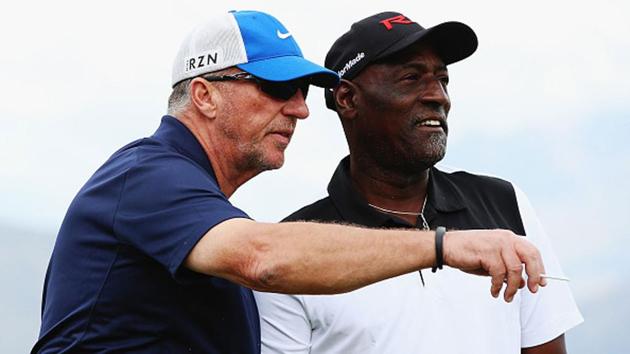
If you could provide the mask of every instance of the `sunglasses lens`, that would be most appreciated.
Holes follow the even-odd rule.
[[[288,100],[295,95],[299,88],[302,92],[305,99],[308,93],[309,83],[302,80],[298,80],[278,82],[266,81],[261,80],[260,86],[262,91],[276,98],[283,100]]]
[[[308,83],[301,83],[303,84],[299,87],[303,94],[304,100],[307,97],[310,84]]]

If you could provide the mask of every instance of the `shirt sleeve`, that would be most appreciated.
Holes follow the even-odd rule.
[[[522,291],[522,297],[520,314],[521,318],[521,344],[522,348],[535,346],[546,343],[558,337],[571,328],[583,322],[583,318],[574,300],[568,282],[549,280],[546,287],[541,287],[536,294],[526,291]],[[525,230],[527,239],[537,247],[541,253],[545,267],[546,273],[552,275],[565,276],[557,259],[550,242],[529,201],[523,192],[515,186],[515,190],[519,209]]]
[[[184,272],[180,269],[186,257],[202,236],[210,229],[223,221],[233,218],[249,218],[246,214],[232,205],[220,190],[213,176],[190,160],[174,154],[164,153],[144,158],[127,171],[123,188],[121,192],[113,225],[115,235],[121,242],[129,244],[164,266],[176,280],[182,280],[183,274],[189,274],[193,272]]]
[[[279,354],[284,353],[289,354],[306,354],[310,352],[311,344],[311,324],[307,316],[302,302],[298,296],[272,293],[254,292],[254,294],[259,312],[261,331],[261,354]]]

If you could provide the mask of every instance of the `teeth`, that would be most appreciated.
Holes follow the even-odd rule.
[[[441,124],[439,120],[425,120],[420,123],[420,125],[425,126],[434,126],[438,127],[442,125]]]

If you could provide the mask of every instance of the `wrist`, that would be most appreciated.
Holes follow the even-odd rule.
[[[451,255],[450,253],[451,249],[447,246],[447,235],[449,236],[449,240],[453,232],[457,232],[455,231],[449,231],[444,233],[443,240],[443,246],[442,244],[443,250],[443,261],[445,266],[451,266]]]
[[[444,240],[446,232],[446,228],[442,226],[436,227],[434,241],[435,239],[435,263],[432,268],[432,272],[435,273],[438,269],[442,269],[445,263],[444,252]]]

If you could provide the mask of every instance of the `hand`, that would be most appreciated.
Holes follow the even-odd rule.
[[[525,286],[525,281],[522,276],[523,263],[528,277],[527,283],[529,290],[533,293],[537,292],[539,286],[546,286],[546,280],[539,275],[545,273],[544,266],[538,249],[524,238],[506,230],[474,230],[470,231],[450,231],[445,234],[443,246],[444,264],[472,274],[491,276],[491,293],[493,297],[497,298],[505,281],[507,285],[504,294],[505,302],[511,302],[517,290]]]

